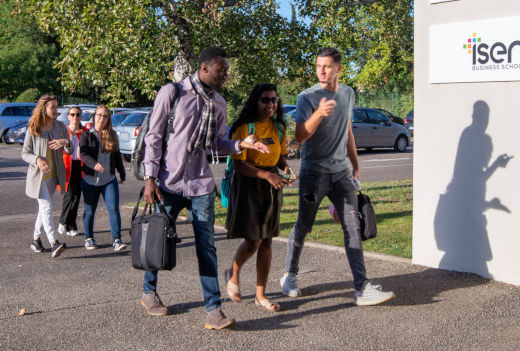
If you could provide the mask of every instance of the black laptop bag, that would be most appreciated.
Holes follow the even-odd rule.
[[[134,268],[144,270],[170,270],[174,268],[176,264],[176,243],[177,235],[174,221],[166,211],[164,205],[156,198],[153,205],[146,204],[142,214],[138,216],[139,204],[144,192],[144,188],[142,188],[137,202],[132,214],[132,222],[130,232],[132,243],[132,264]],[[159,212],[151,211],[154,206],[159,207]]]

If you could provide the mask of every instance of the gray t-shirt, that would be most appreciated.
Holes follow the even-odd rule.
[[[302,92],[299,97],[295,114],[295,122],[306,122],[317,109],[322,98],[332,99],[336,101],[336,105],[332,114],[323,119],[313,135],[303,143],[303,149],[301,167],[303,169],[313,170],[328,173],[336,173],[351,168],[350,162],[347,161],[347,154],[348,126],[351,120],[354,103],[354,92],[352,88],[340,84],[336,92],[324,89],[318,83],[316,85]]]
[[[97,162],[101,164],[104,168],[104,172],[102,173],[95,171],[95,174],[92,176],[84,174],[84,181],[90,185],[97,186],[103,186],[111,182],[116,176],[115,174],[111,174],[110,172],[111,152],[104,152],[106,153],[101,152],[101,141],[99,136],[95,130],[91,133],[94,134],[98,140],[99,145],[98,152]]]

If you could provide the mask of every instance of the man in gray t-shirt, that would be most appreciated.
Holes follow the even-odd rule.
[[[303,124],[311,118],[314,112],[318,110],[321,99],[325,98],[329,101],[334,101],[336,105],[331,113],[325,118],[323,118],[314,132],[303,144],[302,169],[313,170],[328,173],[335,173],[351,168],[347,161],[347,147],[348,135],[347,131],[351,119],[354,100],[354,92],[350,87],[339,84],[336,92],[322,87],[319,83],[316,85],[306,90],[300,95],[295,115],[295,122]],[[357,164],[357,154],[354,149],[354,156]]]
[[[299,183],[299,209],[297,221],[291,232],[288,242],[284,276],[280,280],[284,294],[293,297],[302,296],[297,283],[298,264],[306,235],[311,232],[315,217],[323,198],[327,196],[335,206],[344,234],[344,243],[349,264],[354,278],[355,294],[355,304],[360,305],[374,305],[386,302],[396,297],[393,292],[383,292],[380,286],[373,285],[367,280],[363,255],[357,199],[353,179],[359,179],[359,165],[354,137],[352,131],[351,120],[354,102],[354,93],[351,88],[340,84],[338,79],[341,68],[341,55],[336,48],[324,48],[317,54],[316,71],[319,83],[303,92],[299,97],[295,114],[296,128],[295,138],[303,145],[302,164]],[[352,166],[346,161],[348,157]]]

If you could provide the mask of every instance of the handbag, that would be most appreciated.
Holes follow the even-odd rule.
[[[139,197],[132,214],[132,222],[130,232],[132,243],[132,266],[137,269],[154,271],[161,270],[170,270],[174,268],[176,264],[176,248],[177,238],[175,222],[167,212],[163,204],[155,197],[153,206],[159,209],[159,212],[152,212],[152,205],[146,204],[142,213],[138,216],[139,204],[144,192],[144,186],[140,192]]]
[[[366,195],[359,191],[358,198],[358,212],[360,216],[360,221],[361,237],[363,241],[376,237],[377,233],[377,229],[375,213],[374,209],[369,196]]]

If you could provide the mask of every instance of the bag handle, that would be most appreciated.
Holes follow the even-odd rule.
[[[131,218],[131,222],[133,222],[133,221],[137,215],[139,207],[139,206],[141,199],[142,198],[144,193],[145,187],[142,187],[139,193],[139,196],[135,206],[134,207]]]
[[[175,228],[175,223],[175,222],[171,216],[166,210],[163,203],[158,199],[157,194],[154,194],[154,201],[153,205],[158,207],[160,212],[165,215],[168,219],[170,226],[173,228]],[[133,221],[137,215],[139,207],[139,205],[144,194],[145,188],[146,187],[142,187],[139,193],[139,197],[133,210],[131,218],[131,222],[134,222]],[[149,204],[147,202],[143,211],[143,214],[145,214],[147,210],[148,210],[151,215],[152,211],[152,206]],[[173,237],[174,235],[175,237],[176,233],[175,229],[174,229]]]

